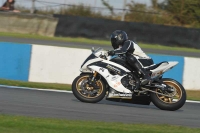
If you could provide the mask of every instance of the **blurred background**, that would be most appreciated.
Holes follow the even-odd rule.
[[[122,21],[133,22],[142,22],[149,23],[166,25],[175,26],[179,26],[191,28],[200,28],[200,0],[55,0],[15,0],[15,7],[16,9],[26,13],[43,14],[49,15],[51,14],[74,15],[90,17],[99,18],[103,18]],[[7,0],[0,0],[1,6]]]

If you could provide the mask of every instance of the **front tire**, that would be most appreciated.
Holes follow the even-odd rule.
[[[168,96],[163,96],[156,93],[151,93],[151,99],[154,105],[159,108],[163,110],[167,110],[172,111],[177,110],[182,107],[185,103],[186,99],[186,92],[184,88],[178,81],[171,79],[167,78],[163,78],[162,81],[169,86],[175,89],[175,91],[171,93],[168,93],[168,94],[173,96],[172,98],[166,97]],[[161,93],[160,89],[156,88],[158,89],[155,89],[155,91]]]
[[[83,102],[94,103],[98,102],[102,100],[106,94],[106,89],[105,84],[102,79],[100,79],[96,81],[95,81],[97,85],[98,87],[99,85],[99,89],[95,89],[94,87],[88,86],[90,85],[86,82],[88,82],[88,77],[91,75],[89,74],[83,74],[85,75],[81,75],[74,79],[73,83],[72,84],[72,91],[75,97],[79,100]]]

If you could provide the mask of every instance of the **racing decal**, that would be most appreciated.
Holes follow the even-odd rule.
[[[115,72],[120,75],[121,75],[121,70],[118,69],[110,65],[108,65],[105,67]]]
[[[163,74],[163,70],[160,71],[155,73],[152,73],[151,77],[156,77],[154,76],[162,75]]]
[[[89,66],[93,66],[91,65],[97,66],[102,68],[99,68],[99,72],[100,71],[104,72],[102,70],[106,71],[105,70],[105,69],[109,69],[107,70],[112,71],[115,73],[119,75],[122,75],[127,74],[125,73],[127,72],[122,69],[109,64],[105,63],[101,61],[97,61],[99,62],[95,62],[88,65]]]
[[[119,78],[117,76],[113,76],[111,79],[111,81],[113,81]]]
[[[109,97],[108,95],[109,98],[116,97],[132,97],[132,93],[109,93]]]
[[[114,86],[115,88],[121,85],[121,82],[117,82]]]
[[[111,75],[107,75],[106,78],[107,78]]]
[[[105,68],[102,68],[102,67],[98,70],[104,72]]]

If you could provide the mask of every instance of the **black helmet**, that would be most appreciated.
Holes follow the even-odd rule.
[[[119,45],[122,45],[127,39],[128,41],[128,37],[126,33],[127,32],[125,32],[121,30],[118,30],[114,31],[111,35],[110,40],[111,38],[112,47],[115,49],[119,48]]]

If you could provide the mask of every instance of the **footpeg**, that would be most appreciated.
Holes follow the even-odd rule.
[[[141,85],[144,86],[142,85],[147,85],[147,84],[151,85],[153,81],[152,79],[148,80],[149,79],[145,79],[141,80]]]

